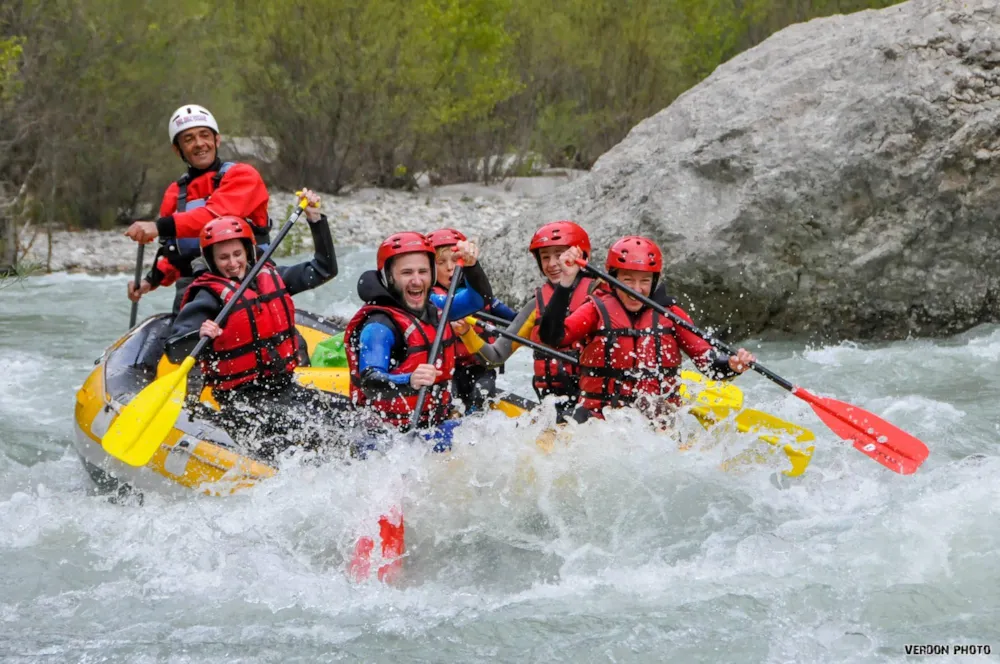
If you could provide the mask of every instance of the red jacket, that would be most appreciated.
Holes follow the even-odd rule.
[[[234,163],[220,180],[218,188],[214,188],[213,178],[218,171],[210,170],[195,177],[187,184],[187,200],[208,199],[204,206],[191,208],[183,212],[177,212],[179,186],[177,182],[172,182],[164,194],[159,213],[161,220],[172,217],[172,232],[164,233],[158,221],[159,233],[180,238],[198,238],[203,227],[211,220],[223,215],[232,215],[248,219],[256,226],[266,228],[268,224],[268,210],[269,194],[261,176],[254,167],[243,163]],[[164,256],[158,260],[156,267],[164,275],[158,285],[165,286],[172,285],[181,274]]]
[[[351,400],[359,407],[369,406],[387,423],[397,427],[408,427],[417,404],[419,392],[408,385],[369,389],[363,386],[364,379],[360,370],[360,341],[361,333],[370,315],[381,312],[389,317],[404,341],[405,357],[389,371],[394,374],[412,373],[419,365],[428,363],[429,353],[437,333],[434,325],[399,307],[366,303],[352,318],[344,331],[345,349],[349,367]],[[442,372],[428,392],[420,418],[421,425],[437,426],[448,418],[452,399],[451,382],[454,373],[456,345],[462,345],[449,325],[445,325],[440,353],[436,365]]]
[[[579,392],[579,370],[577,365],[559,360],[536,350],[533,353],[533,374],[532,385],[537,395],[541,398],[551,394],[576,398]],[[531,340],[541,342],[539,324],[554,292],[554,287],[547,279],[544,284],[535,290],[535,303],[536,325],[531,332]],[[568,306],[568,313],[575,311],[587,301],[590,293],[599,287],[598,282],[592,278],[581,275],[575,282],[574,290]],[[573,343],[558,348],[568,354],[577,357],[584,344]]]
[[[254,167],[243,163],[234,163],[221,180],[218,188],[213,191],[212,178],[216,171],[206,172],[191,180],[188,186],[187,200],[208,198],[206,205],[184,212],[176,212],[179,186],[177,182],[171,183],[164,195],[160,210],[160,217],[173,216],[177,238],[197,238],[205,225],[215,217],[231,215],[249,219],[255,226],[266,227],[268,223],[268,210],[269,194],[260,174]]]

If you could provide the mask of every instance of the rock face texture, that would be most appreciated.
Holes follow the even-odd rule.
[[[623,234],[642,234],[656,239],[664,250],[666,281],[698,322],[735,338],[759,334],[818,339],[879,339],[948,334],[1000,317],[1000,4],[996,0],[915,0],[886,9],[820,19],[789,27],[727,63],[664,110],[636,126],[623,142],[601,157],[590,173],[564,186],[485,243],[484,260],[499,292],[517,303],[542,279],[526,247],[533,231],[547,220],[574,219],[591,233],[596,259],[603,266],[608,245]]]

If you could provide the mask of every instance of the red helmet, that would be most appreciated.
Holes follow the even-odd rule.
[[[534,252],[543,247],[558,246],[579,246],[588,259],[591,252],[591,245],[589,237],[585,230],[573,221],[557,221],[548,223],[539,228],[532,237],[529,246],[529,251]]]
[[[435,248],[424,235],[411,231],[393,234],[381,243],[377,252],[377,269],[382,271],[389,259],[403,254],[420,252],[429,254],[431,265],[435,265]]]
[[[246,251],[248,267],[256,261],[256,253],[254,249],[256,243],[253,231],[247,221],[239,217],[231,215],[226,215],[215,219],[207,223],[201,231],[199,242],[203,257],[211,272],[219,274],[215,261],[214,252],[210,250],[210,246],[226,241],[236,239],[241,241]]]
[[[615,242],[609,250],[605,267],[610,271],[614,269],[626,269],[659,274],[663,266],[663,262],[661,250],[652,240],[638,236],[627,236]]]
[[[248,240],[255,245],[255,238],[252,230],[247,222],[242,218],[231,215],[225,215],[217,218],[207,223],[203,228],[200,235],[200,246],[203,251],[214,244],[234,239]]]
[[[426,237],[434,249],[455,245],[460,241],[466,241],[467,237],[459,231],[449,228],[439,229],[427,234]]]

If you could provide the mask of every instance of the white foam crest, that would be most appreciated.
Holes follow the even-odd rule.
[[[833,346],[825,346],[818,348],[807,349],[801,353],[802,358],[812,363],[827,366],[840,366],[844,363],[852,360],[857,357],[858,353],[864,352],[855,342],[845,341]]]
[[[45,391],[45,387],[51,379],[51,372],[55,371],[58,364],[48,357],[39,353],[29,352],[12,353],[0,350],[0,412],[14,420],[31,419],[35,424],[48,425],[65,420],[65,415],[59,411],[58,404],[53,403],[50,392]]]
[[[127,272],[116,272],[99,274],[83,272],[53,272],[53,273],[29,276],[18,284],[11,284],[15,288],[19,286],[28,287],[44,287],[83,284],[103,284],[123,281],[126,277],[131,278]]]
[[[900,398],[880,400],[877,404],[881,406],[880,411],[881,416],[891,420],[900,417],[911,421],[918,418],[924,427],[939,426],[948,426],[958,422],[966,416],[966,412],[944,401],[919,395],[907,395]]]
[[[454,452],[446,456],[403,444],[364,460],[316,466],[289,460],[275,478],[227,499],[147,497],[144,507],[121,507],[71,491],[27,488],[0,504],[0,551],[49,551],[58,546],[98,579],[79,596],[92,603],[115,594],[132,614],[107,618],[111,629],[126,629],[133,621],[199,643],[198,625],[274,623],[271,634],[290,639],[301,614],[329,625],[317,638],[326,643],[349,642],[379,634],[407,637],[543,612],[551,619],[581,610],[597,615],[627,610],[652,610],[682,623],[686,614],[727,609],[730,630],[753,618],[778,649],[787,648],[789,606],[799,602],[825,631],[807,641],[809,653],[838,649],[852,631],[880,639],[868,623],[835,618],[834,608],[885,588],[886,582],[937,583],[983,570],[996,560],[955,559],[955,541],[970,531],[985,532],[988,518],[980,506],[997,503],[996,461],[943,468],[905,479],[892,475],[846,445],[826,445],[821,464],[786,491],[770,485],[771,468],[750,468],[738,474],[720,472],[718,462],[743,443],[742,437],[725,438],[715,447],[678,452],[676,439],[653,434],[640,419],[625,413],[577,427],[571,440],[557,440],[548,454],[534,442],[550,422],[548,417],[511,419],[495,413],[459,427]],[[358,535],[374,535],[378,516],[396,503],[404,507],[408,545],[403,584],[394,588],[374,582],[356,586],[345,578],[344,566]],[[41,595],[28,609],[71,616],[71,602]],[[192,626],[171,628],[157,615],[182,610]],[[984,535],[976,551],[997,549],[996,535]],[[57,477],[67,471],[56,464],[47,471]]]
[[[972,336],[965,345],[957,347],[944,348],[951,355],[961,355],[968,356],[993,362],[1000,360],[1000,328],[995,328],[987,334]]]

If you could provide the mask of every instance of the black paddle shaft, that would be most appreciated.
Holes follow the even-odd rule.
[[[301,215],[304,210],[302,206],[299,205],[279,231],[277,235],[263,255],[259,258],[245,277],[234,295],[230,299],[216,318],[214,322],[221,327],[224,323],[231,311],[237,304],[243,294],[254,280],[276,249],[279,244],[287,234],[295,222]],[[196,357],[213,339],[209,337],[201,337],[198,343],[192,351],[189,356]]]
[[[445,328],[447,324],[457,287],[462,275],[462,267],[460,263],[455,269],[452,275],[447,295],[440,316],[434,340],[432,344],[428,358],[428,364],[435,365],[440,351]],[[427,396],[428,386],[423,386],[419,389],[417,401],[411,420],[411,427],[416,428],[419,422]]]
[[[721,341],[707,334],[691,323],[649,298],[642,295],[613,277],[598,269],[593,267],[589,264],[583,264],[582,268],[599,278],[631,295],[648,306],[671,319],[674,323],[698,336],[717,349],[731,355],[736,355],[735,351]],[[796,388],[793,384],[757,362],[752,362],[750,368],[759,373],[789,392],[793,392]]]
[[[138,243],[136,263],[134,277],[134,285],[137,290],[140,288],[144,258],[145,243]],[[132,329],[135,325],[137,320],[138,306],[138,301],[133,301],[131,307],[129,329]]]
[[[487,312],[485,311],[475,312],[474,316],[480,319],[497,325],[508,326],[511,321]]]
[[[579,360],[572,356],[531,340],[510,332],[495,325],[487,321],[486,317],[481,312],[474,314],[474,317],[481,319],[480,321],[487,333],[501,336],[531,348],[567,363],[574,364],[578,364]]]

